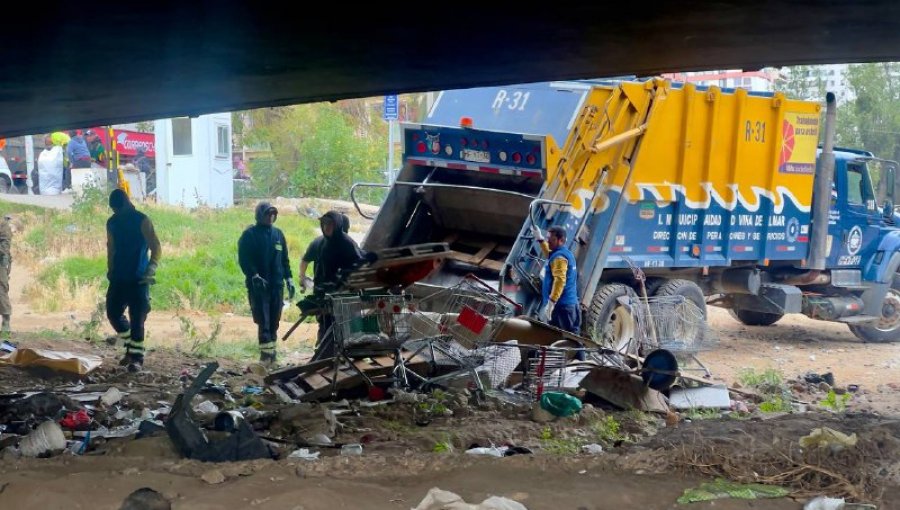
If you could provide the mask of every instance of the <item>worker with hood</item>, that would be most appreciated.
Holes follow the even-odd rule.
[[[321,299],[323,293],[336,291],[343,286],[343,279],[348,271],[357,266],[364,261],[374,261],[374,254],[366,254],[361,251],[354,240],[349,236],[344,228],[345,223],[344,215],[336,211],[329,211],[320,218],[320,226],[323,237],[314,271],[315,298]],[[313,361],[334,356],[334,343],[325,337],[335,318],[324,308],[317,318],[319,323],[317,347],[313,357]]]
[[[120,364],[126,366],[129,372],[141,371],[144,360],[144,323],[150,310],[149,288],[155,281],[156,270],[161,256],[161,246],[151,221],[146,215],[136,210],[123,190],[117,189],[110,194],[109,205],[113,212],[107,223],[107,275],[109,286],[106,297],[106,314],[120,341],[124,342],[126,353]],[[127,307],[129,319],[123,315]]]
[[[289,299],[293,298],[295,290],[292,280],[291,268],[286,240],[281,230],[273,226],[277,218],[278,210],[268,202],[260,202],[256,208],[255,213],[256,223],[245,230],[238,241],[239,263],[245,278],[249,301],[254,321],[258,327],[258,339],[260,347],[260,363],[270,366],[276,363],[276,347],[277,331],[282,312],[284,287],[287,286]]]

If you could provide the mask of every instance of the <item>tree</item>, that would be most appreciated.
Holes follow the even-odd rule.
[[[244,134],[249,143],[267,142],[273,154],[273,161],[259,161],[251,164],[250,171],[258,190],[270,195],[291,196],[310,196],[330,198],[347,198],[350,186],[356,181],[384,181],[382,173],[386,156],[386,127],[369,112],[367,103],[361,99],[350,102],[310,104],[250,111],[251,127],[244,126]]]
[[[776,81],[776,90],[784,92],[787,97],[797,99],[819,101],[823,101],[826,94],[824,74],[820,66],[803,65],[790,67],[782,68],[779,77]]]
[[[851,64],[846,75],[850,89],[856,98],[839,108],[837,128],[839,142],[843,145],[868,150],[885,159],[900,160],[900,63]]]

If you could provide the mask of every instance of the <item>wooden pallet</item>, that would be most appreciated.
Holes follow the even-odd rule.
[[[394,368],[394,356],[381,355],[369,358],[353,360],[353,365],[360,371],[358,372],[345,361],[339,365],[335,376],[334,359],[322,360],[302,366],[288,368],[271,374],[264,379],[276,393],[286,399],[302,401],[314,401],[329,398],[333,389],[337,391],[348,389],[365,384],[365,379],[359,372],[364,373],[370,380],[389,376]],[[406,362],[406,369],[422,374],[427,370],[428,360],[418,356]]]
[[[347,276],[346,286],[351,289],[371,289],[392,286],[384,280],[391,274],[401,273],[408,269],[423,265],[432,269],[450,253],[449,246],[445,243],[428,243],[392,248],[388,248],[378,251],[378,260],[372,264],[363,267],[354,271]]]

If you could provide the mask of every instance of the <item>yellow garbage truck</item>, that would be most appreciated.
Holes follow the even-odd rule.
[[[627,303],[643,287],[650,297],[679,295],[693,301],[705,316],[707,303],[727,307],[746,325],[771,325],[790,312],[847,324],[856,337],[873,342],[900,341],[900,216],[894,213],[893,191],[896,165],[865,151],[833,148],[834,96],[829,94],[827,104],[789,99],[783,94],[697,86],[654,79],[643,81],[547,83],[441,92],[424,123],[402,125],[403,164],[363,244],[368,251],[432,241],[450,243],[450,255],[426,283],[447,286],[469,272],[490,280],[533,315],[539,309],[544,258],[530,227],[563,226],[578,266],[578,295],[584,312],[583,333],[614,347],[634,336],[634,315]]]

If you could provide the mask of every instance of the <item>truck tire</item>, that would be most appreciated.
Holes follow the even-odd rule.
[[[888,291],[883,302],[882,309],[882,318],[875,326],[852,325],[848,325],[850,330],[856,337],[865,342],[878,343],[883,343],[896,342],[900,341],[900,275],[895,275],[892,287]]]
[[[774,324],[782,318],[785,314],[780,314],[760,312],[744,309],[734,308],[729,310],[730,314],[737,320],[743,324],[749,326],[769,326]]]
[[[599,287],[595,293],[585,318],[583,329],[585,335],[604,347],[621,352],[632,352],[638,347],[635,338],[638,329],[638,324],[629,308],[619,303],[618,298],[627,297],[634,303],[638,302],[636,292],[630,287],[623,284],[606,284]]]
[[[4,175],[0,175],[0,193],[10,193],[12,189],[12,183],[8,177]]]

